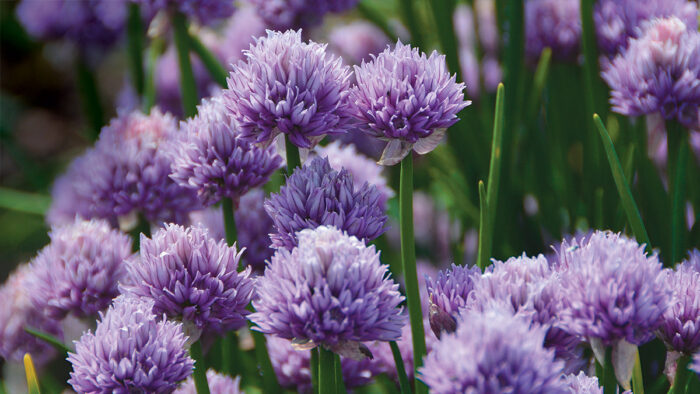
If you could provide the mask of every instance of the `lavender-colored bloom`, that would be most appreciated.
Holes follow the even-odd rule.
[[[314,27],[315,26],[321,24],[324,15],[331,12],[338,13],[351,9],[357,4],[358,0],[248,0],[257,10],[259,15],[268,25],[277,30],[282,30]]]
[[[124,291],[154,301],[154,312],[185,322],[188,329],[192,327],[194,340],[200,332],[219,334],[245,326],[246,307],[253,296],[253,282],[250,278],[250,267],[241,273],[237,272],[241,252],[237,251],[236,246],[230,247],[222,240],[216,241],[210,237],[205,229],[198,227],[185,228],[181,226],[170,224],[161,229],[150,239],[142,235],[141,240],[140,257],[127,262],[128,280],[123,287]]]
[[[301,168],[297,168],[277,194],[272,194],[265,201],[265,209],[274,222],[275,233],[270,234],[273,247],[291,249],[297,245],[296,232],[305,229],[312,229],[322,225],[334,226],[362,240],[373,240],[384,232],[384,225],[387,219],[382,202],[382,196],[375,186],[364,184],[356,190],[352,175],[346,170],[336,171],[332,169],[327,159],[318,157]]]
[[[17,268],[0,288],[0,340],[0,355],[3,359],[21,362],[26,352],[30,353],[36,365],[43,365],[56,355],[53,347],[47,343],[25,332],[23,328],[27,327],[47,333],[56,337],[62,337],[62,331],[57,321],[48,317],[43,311],[34,306],[28,293],[28,282],[34,274],[30,266],[25,264]]]
[[[316,148],[319,156],[327,158],[334,171],[341,171],[344,167],[352,176],[356,191],[364,186],[365,183],[376,187],[382,198],[382,205],[396,194],[387,183],[387,180],[383,174],[383,167],[379,166],[375,161],[364,156],[357,151],[354,145],[350,144],[342,146],[338,140],[325,146]]]
[[[183,136],[175,143],[171,144],[172,166],[171,178],[183,187],[195,190],[200,201],[206,206],[215,204],[225,197],[236,201],[250,190],[266,183],[272,173],[282,165],[282,158],[276,154],[274,145],[267,148],[259,147],[241,138],[218,95],[199,106],[197,116],[183,124]]]
[[[403,44],[399,41],[394,49],[387,49],[373,58],[371,62],[354,67],[357,84],[350,92],[350,102],[354,104],[354,116],[364,125],[366,133],[389,141],[380,160],[380,164],[391,165],[396,164],[413,149],[420,154],[428,153],[438,145],[445,133],[445,129],[458,121],[457,113],[470,104],[463,96],[464,83],[456,83],[455,76],[450,76],[445,60],[445,56],[434,52],[428,57],[417,49]]]
[[[169,178],[171,161],[167,154],[167,147],[177,134],[177,126],[174,118],[153,109],[150,115],[134,112],[121,115],[103,128],[95,147],[87,151],[73,162],[66,174],[57,180],[52,195],[54,199],[48,217],[62,222],[67,216],[71,221],[76,213],[85,218],[105,218],[115,225],[119,223],[127,227],[140,214],[152,222],[171,222],[182,223],[186,221],[188,213],[199,206],[195,193],[181,187]]]
[[[563,377],[564,381],[568,388],[568,393],[575,394],[603,394],[603,388],[599,384],[597,377],[589,377],[584,372],[580,372],[577,374],[568,374]]]
[[[333,227],[322,226],[313,230],[307,229],[298,233],[299,245],[290,252],[285,249],[277,249],[263,275],[257,282],[257,298],[253,303],[257,312],[249,316],[262,332],[293,340],[311,346],[322,345],[339,353],[361,358],[363,349],[359,342],[398,340],[404,321],[399,305],[403,299],[398,290],[398,284],[388,277],[388,265],[382,265],[374,246],[367,246],[361,241]]]
[[[693,357],[693,362],[690,366],[690,369],[694,371],[696,374],[700,375],[700,352],[698,353],[696,353]]]
[[[217,372],[211,369],[209,369],[206,374],[209,388],[211,394],[241,394],[242,392],[239,387],[241,378],[238,375],[235,379],[223,374]],[[173,394],[197,394],[197,392],[193,377],[189,377],[178,389],[173,392]]]
[[[235,1],[231,0],[132,0],[155,12],[160,11],[169,11],[176,10],[194,19],[201,24],[209,24],[216,20],[230,17],[235,12]]]
[[[250,6],[246,6],[240,8],[232,17],[228,19],[226,25],[223,30],[223,38],[219,48],[224,65],[228,67],[229,65],[234,64],[244,59],[244,52],[254,43],[256,38],[266,35],[266,24],[258,15],[255,8]]]
[[[98,312],[107,308],[115,297],[119,295],[118,283],[125,275],[123,263],[132,253],[130,237],[110,227],[107,222],[99,220],[85,221],[78,217],[74,222],[64,226],[54,227],[49,234],[51,240],[50,244],[40,251],[31,264],[34,273],[31,277],[27,291],[31,294],[35,306],[46,311],[48,315],[56,319],[63,319],[68,313],[80,318],[96,316]]]
[[[378,53],[385,49],[390,43],[389,39],[386,36],[379,28],[369,22],[361,21],[356,21],[346,25],[335,27],[330,33],[328,37],[330,48],[343,56],[345,60],[351,64],[360,64],[363,60],[366,61],[370,60],[370,56]]]
[[[462,393],[466,392],[489,393],[560,393],[565,392],[565,385],[560,378],[562,367],[561,363],[554,360],[553,352],[544,348],[543,343],[545,334],[543,329],[530,325],[526,319],[496,310],[492,310],[485,313],[468,312],[463,315],[464,324],[460,324],[455,333],[445,335],[426,358],[424,365],[419,371],[423,380],[433,393]]]
[[[439,339],[443,331],[450,333],[455,331],[457,327],[457,319],[460,309],[465,306],[469,295],[473,290],[476,282],[481,278],[481,270],[475,266],[471,268],[452,264],[451,268],[447,270],[439,272],[435,280],[431,278],[426,278],[426,287],[430,305],[429,308],[430,326]]]
[[[685,0],[647,0],[643,1],[633,0],[598,0],[594,6],[593,17],[597,35],[599,48],[603,54],[611,57],[618,53],[623,52],[627,48],[630,38],[638,38],[640,32],[639,28],[644,22],[656,18],[677,17],[683,21],[689,29],[697,30],[698,24],[698,10],[696,2]]]
[[[528,57],[533,63],[537,61],[543,49],[547,47],[551,47],[553,58],[563,61],[574,61],[578,57],[581,34],[580,0],[529,0],[525,4],[525,27],[526,41],[525,50]]]
[[[700,348],[700,256],[691,254],[690,259],[677,266],[675,270],[666,272],[666,286],[673,292],[668,309],[664,312],[661,325],[658,331],[658,335],[665,343],[670,350],[688,355],[696,353]]]
[[[343,65],[341,59],[326,53],[326,46],[313,42],[302,42],[301,31],[290,31],[284,33],[269,31],[266,37],[257,38],[255,43],[245,54],[248,61],[235,64],[228,80],[228,89],[224,91],[224,101],[240,128],[242,137],[261,143],[269,144],[279,133],[285,134],[294,145],[303,148],[311,148],[326,135],[344,133],[349,126],[350,112],[347,103],[347,93],[349,89],[350,69]]]
[[[68,361],[74,366],[68,382],[78,393],[139,392],[162,393],[172,392],[182,380],[186,379],[192,372],[194,361],[188,356],[185,346],[186,337],[183,333],[181,324],[159,319],[152,311],[153,302],[121,295],[101,317],[94,332],[88,331],[76,343],[76,351],[68,354]]]
[[[657,19],[644,23],[643,32],[639,38],[630,40],[627,50],[613,59],[610,66],[601,74],[611,89],[611,102],[614,111],[629,116],[637,116],[659,112],[667,120],[676,120],[688,128],[696,130],[700,130],[700,119],[698,113],[700,109],[700,32],[694,29],[688,29],[682,21],[674,16],[666,19]]]
[[[498,86],[503,80],[503,75],[502,68],[498,60],[495,56],[491,56],[487,55],[482,60],[480,66],[484,85],[486,92],[492,93],[496,91]]]
[[[476,0],[474,3],[474,9],[478,22],[478,34],[482,49],[486,55],[497,56],[500,44],[498,26],[496,19],[495,2],[492,0]]]
[[[589,238],[579,242],[575,239],[570,242],[563,242],[559,253],[563,296],[565,307],[560,316],[563,326],[569,331],[590,340],[594,339],[606,346],[613,345],[617,342],[623,340],[635,345],[640,345],[652,339],[653,333],[663,322],[663,314],[668,306],[670,295],[664,284],[665,276],[662,271],[662,266],[656,254],[646,255],[644,247],[632,239],[610,232],[596,231]]]
[[[272,256],[273,250],[270,246],[270,240],[268,234],[273,231],[273,222],[264,210],[263,203],[265,197],[264,190],[256,189],[249,192],[242,197],[235,212],[235,218],[237,229],[237,242],[245,251],[242,256],[243,263],[252,267],[254,271],[262,273],[265,267],[265,262]],[[194,212],[190,215],[191,223],[206,227],[211,237],[217,240],[225,239],[225,230],[221,208],[210,208],[205,210]]]

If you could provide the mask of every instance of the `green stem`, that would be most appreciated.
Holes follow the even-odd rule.
[[[320,390],[319,383],[319,352],[317,347],[312,349],[311,350],[310,362],[311,372],[312,384],[314,393],[318,394]]]
[[[676,394],[684,393],[687,384],[690,377],[690,372],[688,366],[691,360],[690,356],[684,355],[677,360],[676,372],[673,383],[668,393],[671,394],[671,393]]]
[[[296,167],[301,167],[301,163],[299,150],[290,140],[288,136],[285,136],[285,144],[287,164],[287,175],[290,176],[293,172]]]
[[[637,349],[635,356],[635,361],[633,369],[632,381],[632,385],[633,393],[638,394],[644,394],[643,374],[642,370],[641,361],[639,353],[639,349]]]
[[[483,271],[488,264],[490,253],[486,253],[485,248],[486,239],[485,234],[488,233],[488,210],[486,192],[484,182],[480,180],[478,184],[478,189],[480,205],[479,234],[477,256],[477,266]]]
[[[343,376],[341,360],[339,354],[334,354],[334,368],[335,372],[336,392],[338,394],[347,392],[346,391]]]
[[[127,24],[127,44],[129,61],[129,65],[131,69],[131,77],[136,92],[139,97],[143,96],[144,88],[143,55],[143,43],[142,39],[144,33],[141,21],[140,9],[138,4],[133,3],[129,5],[129,12]]]
[[[543,49],[539,58],[534,77],[533,84],[529,101],[529,108],[527,113],[527,117],[528,124],[532,124],[535,120],[539,111],[541,102],[542,94],[548,76],[552,53],[551,48],[547,47]]]
[[[196,35],[188,34],[190,47],[198,56],[214,81],[215,81],[223,88],[227,88],[227,81],[228,73],[226,69],[214,55],[199,39]]]
[[[251,334],[253,338],[255,349],[256,358],[261,370],[262,378],[263,392],[268,393],[276,393],[281,392],[281,390],[270,359],[267,348],[266,341],[264,334],[255,330],[251,330]]]
[[[67,345],[57,338],[49,334],[29,328],[30,327],[25,327],[24,330],[31,335],[53,346],[57,350],[62,353],[67,353],[72,351]]]
[[[401,0],[400,5],[402,12],[403,16],[411,36],[411,41],[414,47],[422,48],[424,46],[424,42],[423,37],[414,5],[414,0]]]
[[[398,37],[396,35],[390,27],[387,19],[381,13],[377,11],[370,5],[371,1],[367,0],[363,0],[358,3],[357,8],[361,15],[380,29],[388,38],[390,42],[394,43],[398,41]]]
[[[406,372],[405,367],[400,351],[396,342],[394,341],[389,341],[390,346],[394,360],[397,372],[401,394],[410,394],[411,390],[410,386]]]
[[[686,180],[687,168],[689,149],[687,134],[681,127],[668,125],[667,129],[668,147],[669,152],[667,158],[669,165],[669,177],[671,201],[671,238],[670,261],[671,267],[680,260],[683,253],[684,245],[684,241],[686,230],[685,218]],[[672,163],[674,156],[676,159],[675,163]]]
[[[155,79],[155,72],[158,60],[159,57],[163,49],[164,43],[162,39],[157,38],[152,40],[148,51],[148,55],[147,59],[145,81],[143,101],[143,108],[142,109],[144,113],[148,114],[155,103],[156,96]]]
[[[648,234],[644,225],[636,203],[633,197],[628,183],[611,139],[602,121],[598,115],[594,113],[593,118],[599,132],[619,195],[629,223],[631,227],[632,231],[638,242],[645,243],[647,252],[651,253],[652,249]]]
[[[143,214],[139,213],[136,225],[129,233],[132,238],[132,248],[134,252],[138,251],[140,247],[140,239],[141,233],[148,237],[152,236],[151,235],[151,229],[150,224]]]
[[[597,377],[602,384],[604,390],[604,394],[617,394],[617,386],[618,386],[614,371],[614,368],[612,362],[612,347],[606,347],[604,364],[602,367],[602,376],[600,375]]]
[[[456,74],[456,81],[462,81],[461,70],[459,60],[459,52],[453,24],[452,16],[456,6],[455,0],[441,0],[439,1],[430,1],[431,8],[437,30],[439,40],[442,51],[445,55],[448,68],[451,72]]]
[[[222,209],[227,245],[232,246],[237,239],[237,229],[235,221],[235,216],[234,203],[232,199],[228,197],[224,197],[222,200]]]
[[[221,342],[222,352],[222,368],[225,373],[231,376],[237,376],[241,371],[239,363],[242,357],[239,347],[238,335],[233,330],[224,335]]]
[[[48,209],[51,203],[50,197],[38,194],[31,193],[0,187],[0,207],[7,209],[25,213],[40,215],[44,215]]]
[[[84,110],[89,126],[91,132],[90,136],[92,140],[96,140],[103,125],[103,116],[102,107],[96,80],[94,73],[86,63],[82,56],[79,56],[76,66],[78,86]]]
[[[204,363],[204,359],[201,345],[201,341],[198,340],[190,346],[190,353],[192,358],[195,362],[194,371],[193,376],[197,394],[209,394],[210,392],[208,382],[206,375],[206,367]]]
[[[335,375],[335,366],[334,353],[320,345],[319,350],[319,393],[324,394],[335,394],[336,390]]]
[[[414,368],[416,372],[422,364],[423,358],[426,353],[426,348],[418,282],[415,255],[413,212],[413,156],[411,152],[401,161],[399,207],[400,211],[400,232],[402,264],[403,268],[411,328],[414,354]],[[416,378],[418,374],[414,372],[416,392],[427,392],[426,386]]]
[[[187,30],[187,24],[185,16],[180,12],[176,12],[173,16],[172,21],[174,29],[174,38],[180,70],[180,82],[182,103],[185,117],[191,117],[195,115],[197,111],[196,107],[198,99],[198,95],[189,54],[189,34]]]

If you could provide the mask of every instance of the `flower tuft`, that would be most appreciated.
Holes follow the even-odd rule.
[[[689,253],[689,259],[677,266],[675,270],[666,270],[666,286],[672,293],[669,308],[664,312],[661,325],[658,331],[658,335],[670,350],[689,355],[696,353],[700,348],[700,252]]]
[[[240,385],[241,378],[238,375],[235,379],[223,374],[219,373],[212,369],[209,369],[206,374],[209,388],[211,394],[241,394]],[[194,380],[191,375],[178,389],[173,392],[173,394],[197,394]]]

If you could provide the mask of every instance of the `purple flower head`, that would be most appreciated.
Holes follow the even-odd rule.
[[[570,242],[563,242],[559,253],[563,299],[566,306],[560,315],[562,325],[570,332],[589,340],[594,339],[607,346],[623,340],[635,345],[640,345],[652,339],[655,331],[663,323],[663,314],[668,306],[670,295],[664,284],[665,276],[662,271],[662,266],[656,254],[648,256],[644,250],[644,246],[622,235],[609,232],[597,231],[580,242],[575,239]]]
[[[70,314],[80,318],[87,317],[96,317],[98,312],[107,308],[115,297],[119,295],[118,283],[125,275],[123,261],[132,255],[132,242],[129,236],[111,228],[107,222],[100,220],[85,221],[77,217],[72,223],[62,226],[54,227],[49,234],[51,240],[50,244],[41,250],[31,264],[34,273],[31,277],[28,290],[36,307],[45,311],[50,316],[59,320]]]
[[[547,47],[551,48],[553,57],[561,61],[574,62],[579,53],[581,31],[580,0],[529,0],[525,4],[525,27],[526,41],[525,49],[527,57],[535,64],[543,49]]]
[[[667,120],[676,120],[688,128],[695,130],[700,129],[700,120],[698,114],[700,107],[700,33],[695,29],[689,29],[679,18],[671,17],[666,19],[657,19],[643,24],[643,32],[637,39],[631,39],[625,52],[616,56],[602,75],[611,89],[611,102],[614,111],[629,116],[637,116],[659,112]]]
[[[388,266],[381,264],[378,253],[373,246],[367,246],[357,238],[332,227],[321,226],[315,229],[306,229],[298,233],[299,245],[290,252],[285,249],[277,249],[263,275],[257,281],[257,298],[253,303],[257,312],[250,315],[250,319],[258,325],[260,331],[311,346],[322,345],[339,353],[361,358],[359,342],[396,340],[400,337],[404,319],[398,306],[403,299],[398,290],[398,284],[388,277]]]
[[[389,141],[380,160],[380,164],[389,165],[396,164],[413,149],[420,154],[425,154],[434,149],[442,139],[446,129],[458,121],[457,113],[471,103],[463,98],[464,83],[456,83],[455,76],[450,76],[445,60],[445,56],[434,52],[428,57],[417,49],[403,44],[399,41],[393,50],[388,48],[377,56],[372,56],[372,61],[355,67],[356,85],[351,89],[349,101],[353,103],[354,115],[365,127],[365,131],[369,134]]]
[[[169,12],[175,10],[184,14],[190,18],[194,19],[199,23],[205,25],[217,20],[230,17],[235,12],[235,1],[231,0],[131,0],[141,4],[154,12],[161,11],[165,11]]]
[[[312,27],[321,24],[324,15],[331,12],[338,13],[351,9],[357,4],[358,0],[249,0],[257,10],[261,18],[272,28],[279,30],[306,28]]]
[[[280,133],[285,134],[293,144],[301,148],[311,148],[327,134],[332,135],[346,132],[351,119],[347,101],[347,93],[350,87],[350,69],[343,65],[341,59],[326,53],[326,46],[313,42],[303,43],[300,30],[282,32],[268,31],[266,37],[256,38],[256,42],[245,53],[247,60],[234,65],[228,80],[228,89],[224,91],[224,101],[241,130],[241,136],[267,145]]]
[[[266,35],[266,24],[258,15],[254,7],[250,6],[246,6],[240,8],[232,17],[228,19],[226,25],[223,30],[223,39],[219,49],[221,51],[224,65],[234,64],[244,59],[244,52],[254,43],[256,38]]]
[[[297,168],[277,194],[271,194],[265,201],[265,209],[274,222],[275,233],[270,234],[273,247],[291,249],[297,245],[296,232],[305,229],[312,229],[322,225],[334,226],[351,235],[367,241],[375,239],[384,232],[384,225],[387,219],[384,209],[382,197],[377,188],[366,183],[356,189],[351,173],[344,169],[336,171],[331,168],[328,159],[317,157],[301,168]]]
[[[67,39],[74,42],[82,47],[108,47],[114,44],[123,32],[127,14],[127,2],[123,0],[110,1],[90,0],[22,0],[16,9],[17,17],[29,34],[38,39],[43,40]]]
[[[568,393],[575,394],[603,394],[603,388],[599,384],[597,377],[589,377],[584,372],[580,372],[577,374],[568,374],[563,377],[565,383],[568,388]]]
[[[193,333],[201,332],[219,334],[245,326],[246,307],[253,296],[253,282],[250,278],[250,267],[238,274],[237,269],[242,251],[238,252],[235,245],[231,247],[227,246],[224,240],[216,241],[210,237],[205,229],[198,227],[185,228],[179,225],[169,224],[160,230],[150,239],[142,235],[141,240],[140,257],[127,262],[128,280],[122,290],[154,301],[154,312],[158,314],[166,314],[169,318],[185,322],[188,329],[193,328]]]
[[[346,25],[335,27],[330,33],[328,38],[330,47],[335,51],[343,56],[346,61],[351,64],[359,64],[364,60],[370,60],[370,56],[378,53],[385,49],[390,43],[389,39],[386,36],[379,28],[369,22],[361,21],[356,21]]]
[[[209,388],[211,394],[241,394],[242,392],[239,387],[241,378],[238,375],[235,379],[223,374],[217,372],[211,369],[209,369],[206,374]],[[191,375],[178,389],[173,392],[173,394],[197,394],[193,377]]]
[[[438,339],[443,331],[450,332],[454,332],[457,327],[457,319],[460,309],[465,306],[469,295],[473,290],[476,282],[481,276],[481,270],[476,266],[471,268],[452,264],[451,268],[447,270],[439,272],[436,279],[426,278],[426,285],[428,297],[430,304],[429,308],[430,326]]]
[[[561,378],[562,364],[554,359],[553,352],[543,347],[544,330],[536,326],[531,326],[527,320],[503,311],[491,310],[484,313],[467,312],[462,316],[464,320],[455,333],[447,334],[438,342],[432,352],[426,356],[424,366],[419,369],[422,379],[433,393],[462,393],[466,392],[485,393],[565,393],[565,386]]]
[[[0,344],[0,357],[6,360],[21,362],[26,352],[30,353],[36,365],[43,365],[56,355],[53,347],[47,343],[25,332],[24,328],[27,327],[47,333],[56,337],[62,337],[62,331],[58,321],[50,318],[41,310],[34,306],[28,292],[28,282],[35,273],[31,267],[25,264],[18,267],[0,288]]]
[[[76,351],[68,354],[68,361],[74,366],[68,382],[78,393],[137,392],[164,393],[171,392],[176,388],[179,382],[185,379],[192,373],[194,362],[188,355],[185,346],[186,337],[183,333],[181,324],[159,319],[152,311],[153,301],[126,296],[120,296],[114,300],[113,305],[101,317],[94,332],[88,331],[76,343]]]
[[[630,38],[637,38],[640,32],[639,27],[646,21],[658,18],[677,17],[683,21],[689,29],[697,30],[698,24],[698,11],[696,2],[685,0],[647,0],[643,1],[633,0],[600,0],[595,3],[593,15],[599,46],[602,53],[610,57],[622,52],[627,48]]]
[[[387,183],[387,180],[383,174],[383,167],[379,166],[375,161],[363,155],[357,151],[354,145],[350,144],[342,146],[338,140],[325,146],[316,148],[319,156],[327,158],[334,171],[341,171],[344,167],[352,176],[355,189],[361,188],[365,183],[376,187],[382,198],[382,205],[396,194]]]
[[[230,198],[237,202],[239,198],[250,190],[266,183],[272,173],[282,165],[282,158],[276,154],[274,146],[266,148],[259,147],[240,137],[232,121],[225,112],[225,108],[219,97],[215,97],[210,100],[206,100],[199,106],[198,115],[183,124],[184,134],[177,142],[172,144],[172,172],[171,176],[180,186],[194,190],[203,205],[209,206],[218,202],[225,197]]]
[[[167,154],[167,147],[172,141],[177,132],[175,119],[154,109],[149,116],[138,112],[123,114],[104,127],[94,148],[90,149],[72,163],[66,173],[57,180],[52,193],[53,201],[48,216],[50,224],[66,223],[66,217],[71,222],[77,213],[84,218],[105,218],[113,225],[120,223],[128,227],[128,223],[134,222],[139,213],[152,222],[185,222],[190,211],[198,208],[196,195],[187,189],[182,188],[169,178],[171,161]]]
[[[688,355],[696,353],[700,348],[700,256],[691,254],[690,259],[677,266],[675,270],[666,270],[666,286],[673,292],[668,309],[664,312],[661,325],[658,331],[658,335],[665,343],[670,350]]]

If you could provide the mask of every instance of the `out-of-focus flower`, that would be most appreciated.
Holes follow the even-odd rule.
[[[231,0],[130,0],[138,3],[154,12],[163,11],[169,12],[176,10],[195,20],[200,24],[207,25],[217,20],[230,17],[235,12],[235,1]]]
[[[440,271],[435,279],[427,278],[426,283],[427,292],[430,304],[429,309],[430,325],[435,335],[439,338],[443,331],[450,333],[455,331],[457,327],[457,318],[459,314],[459,310],[465,306],[469,295],[474,289],[475,282],[479,280],[481,276],[481,270],[475,266],[471,268],[453,264],[449,270]]]
[[[422,155],[431,151],[441,142],[447,128],[458,121],[457,113],[470,104],[463,96],[464,84],[455,82],[455,76],[450,76],[445,60],[445,56],[434,52],[428,57],[417,49],[403,44],[399,41],[394,49],[387,49],[378,55],[370,62],[355,67],[356,85],[351,89],[349,101],[353,104],[354,115],[368,134],[389,141],[378,163],[385,165],[395,165],[412,150]]]
[[[76,351],[68,354],[68,361],[74,366],[68,382],[78,393],[125,392],[140,392],[159,393],[172,392],[182,380],[186,379],[192,372],[194,362],[188,355],[185,346],[186,337],[183,333],[181,324],[159,319],[152,311],[153,302],[121,295],[103,315],[94,332],[88,331],[76,343]]]
[[[270,235],[273,247],[291,249],[297,244],[296,233],[301,230],[326,225],[333,226],[363,240],[373,240],[384,232],[384,225],[387,219],[382,202],[382,196],[375,186],[364,184],[356,190],[352,175],[346,170],[336,171],[332,169],[327,159],[318,157],[301,168],[297,168],[277,194],[273,193],[265,201],[265,209],[274,222],[275,232]]]
[[[247,58],[234,66],[228,80],[228,89],[224,91],[224,102],[240,128],[242,137],[261,143],[268,144],[280,133],[285,134],[293,144],[301,148],[311,148],[325,136],[347,132],[350,120],[350,111],[347,101],[347,93],[349,89],[350,69],[343,65],[341,59],[326,53],[326,46],[313,42],[302,42],[301,31],[290,31],[284,33],[269,31],[266,37],[257,38],[255,42],[245,54]]]
[[[528,0],[525,4],[525,32],[526,36],[525,45],[526,54],[533,63],[537,61],[543,49],[547,47],[551,48],[553,58],[562,61],[575,61],[578,55],[581,35],[580,1],[576,0]]]
[[[700,254],[696,250],[695,254],[691,253],[688,260],[677,266],[675,270],[666,272],[666,285],[672,292],[669,308],[664,312],[661,325],[657,333],[670,350],[689,355],[696,353],[700,348]]]
[[[58,337],[62,337],[62,331],[57,321],[48,317],[43,311],[34,307],[28,292],[28,282],[34,274],[28,265],[21,265],[7,280],[0,288],[0,344],[0,355],[4,360],[22,362],[25,353],[30,353],[34,362],[38,365],[44,365],[57,354],[51,345],[25,332],[25,327],[30,328]]]
[[[655,19],[642,25],[643,32],[638,38],[630,40],[626,51],[616,56],[602,75],[611,89],[611,102],[614,111],[629,116],[637,116],[659,112],[667,120],[676,120],[692,130],[700,130],[700,118],[698,114],[700,110],[700,33],[695,29],[689,29],[679,18],[672,17],[664,19]]]
[[[237,202],[239,198],[250,190],[266,183],[272,173],[282,165],[282,158],[276,154],[274,145],[267,148],[259,147],[240,137],[219,96],[207,100],[198,107],[198,114],[182,125],[183,135],[169,147],[172,159],[172,171],[171,178],[183,187],[194,190],[203,205],[208,206],[218,202],[225,197]]]
[[[240,389],[240,376],[233,378],[215,371],[216,370],[209,369],[206,374],[210,393],[213,394],[239,394],[243,392]],[[185,382],[181,384],[179,388],[172,393],[174,394],[197,394],[194,380],[191,375]]]
[[[134,112],[121,115],[103,128],[96,146],[74,160],[67,172],[56,181],[52,194],[53,200],[47,218],[50,224],[60,224],[72,221],[77,213],[84,218],[105,218],[113,225],[134,223],[139,213],[151,222],[185,222],[189,212],[199,207],[195,193],[181,187],[169,178],[171,161],[167,154],[167,145],[171,143],[177,132],[177,126],[174,118],[153,109],[150,115]]]
[[[343,355],[358,359],[362,358],[366,349],[360,342],[398,340],[405,321],[398,306],[404,300],[398,291],[398,284],[388,277],[388,265],[382,265],[374,246],[366,246],[363,242],[332,227],[321,226],[313,230],[307,229],[298,233],[299,245],[290,252],[285,249],[277,249],[263,276],[257,280],[257,299],[252,302],[257,312],[249,316],[262,332],[279,336],[310,347],[321,345]]]
[[[171,224],[160,230],[150,239],[142,235],[141,239],[140,258],[131,259],[127,264],[128,278],[123,286],[123,291],[154,301],[154,312],[184,322],[192,341],[198,338],[198,333],[221,334],[227,331],[239,329],[245,325],[247,312],[246,307],[253,296],[253,282],[250,278],[250,267],[238,274],[237,270],[241,253],[237,251],[236,246],[230,247],[222,240],[216,241],[210,237],[205,229],[198,227],[185,228],[181,226]]]
[[[324,15],[331,12],[338,13],[351,9],[357,4],[358,0],[248,0],[257,10],[260,16],[268,25],[277,30],[297,29],[302,28],[306,29],[321,24]]]
[[[432,352],[426,356],[424,366],[419,369],[422,379],[434,393],[461,393],[466,392],[493,393],[497,392],[538,393],[561,393],[566,391],[564,382],[561,378],[562,364],[554,359],[553,352],[544,348],[543,343],[545,334],[543,329],[530,325],[527,319],[500,310],[491,310],[485,313],[468,312],[461,316],[464,320],[455,333],[445,335],[435,346]]]
[[[361,62],[370,60],[370,55],[374,55],[385,49],[391,43],[386,36],[377,26],[365,21],[356,21],[346,25],[335,27],[328,36],[329,47],[342,56],[349,64],[360,64]]]
[[[228,19],[226,25],[223,30],[223,38],[219,47],[224,66],[228,69],[230,65],[234,64],[244,59],[244,52],[254,43],[256,38],[266,35],[266,24],[258,15],[254,7],[250,6],[242,6],[232,17]]]
[[[499,38],[498,26],[496,18],[495,3],[493,0],[476,0],[474,3],[474,10],[479,23],[478,24],[478,34],[481,45],[481,47],[485,54],[489,54],[495,56],[498,54],[500,45]]]
[[[30,278],[27,290],[35,306],[57,320],[64,318],[68,313],[80,318],[87,317],[96,317],[98,312],[107,308],[115,297],[119,295],[118,283],[125,275],[123,263],[132,254],[131,237],[111,228],[107,222],[100,220],[84,221],[78,217],[74,222],[63,226],[54,227],[49,234],[51,240],[50,244],[41,250],[31,264],[33,272]]]
[[[657,18],[677,17],[683,21],[689,29],[697,30],[698,24],[698,10],[696,2],[685,0],[647,0],[643,1],[631,0],[600,0],[595,3],[593,15],[599,47],[602,53],[611,57],[618,53],[624,52],[628,45],[630,38],[637,38],[640,32],[639,28],[644,22]]]
[[[568,388],[568,393],[575,394],[603,394],[603,388],[599,384],[597,377],[589,377],[584,372],[580,372],[577,374],[568,374],[563,377],[564,381]]]
[[[694,371],[696,374],[700,375],[700,351],[693,356],[693,362],[690,367],[690,369]]]

